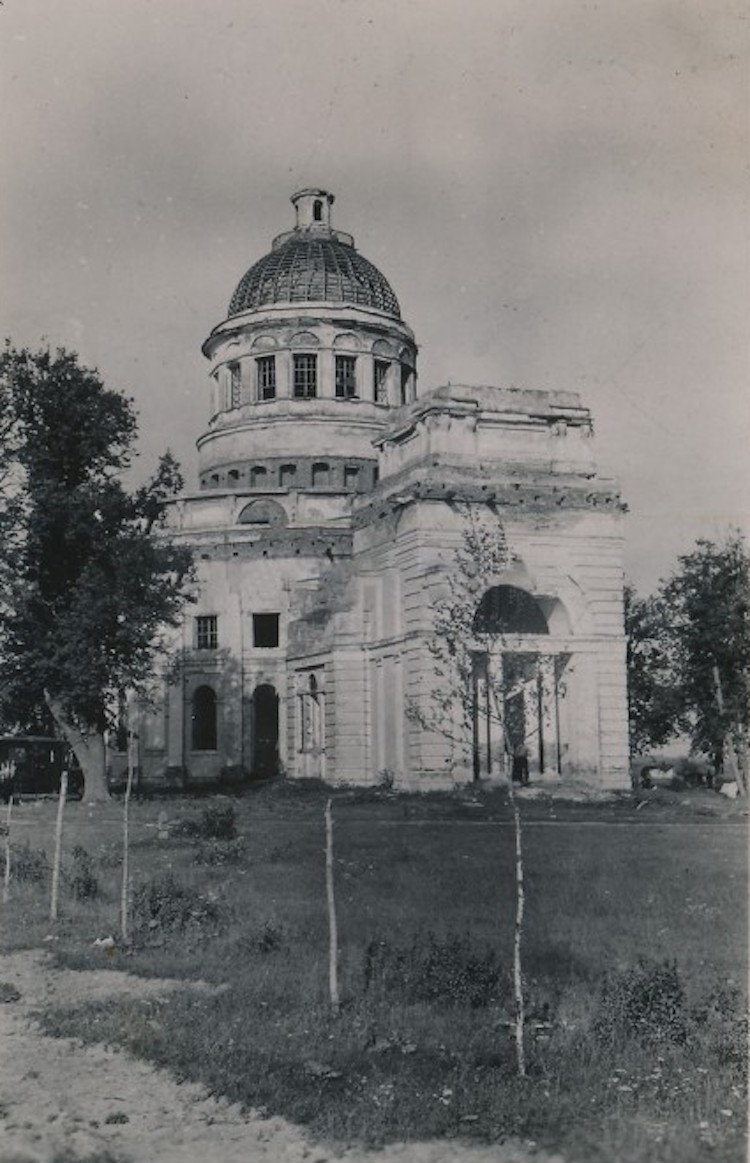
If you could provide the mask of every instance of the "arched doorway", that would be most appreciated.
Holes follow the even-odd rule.
[[[278,751],[279,729],[279,701],[277,692],[272,684],[260,684],[254,689],[253,698],[252,775],[257,778],[268,778],[277,774],[279,763]]]
[[[513,585],[499,585],[485,591],[472,622],[477,644],[472,679],[473,772],[475,779],[510,772],[513,756],[525,755],[534,774],[561,773],[562,749],[560,726],[560,678],[570,656],[554,649],[548,640],[550,632],[547,616],[540,602],[530,593]]]
[[[217,751],[217,701],[215,691],[209,685],[201,685],[195,689],[192,697],[191,714],[191,747],[193,751]]]

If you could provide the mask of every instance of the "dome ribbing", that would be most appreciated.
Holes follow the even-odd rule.
[[[274,304],[290,304],[308,302],[331,302],[376,309],[400,320],[400,305],[388,281],[374,265],[356,251],[349,237],[332,230],[327,221],[314,221],[279,237],[271,251],[252,266],[241,279],[231,299],[228,312],[229,317]],[[321,203],[318,191],[305,191],[291,200],[313,198],[328,211],[329,203]]]

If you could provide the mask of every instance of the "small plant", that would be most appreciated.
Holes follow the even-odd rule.
[[[245,855],[245,846],[244,841],[240,836],[229,840],[212,839],[200,845],[194,856],[195,864],[210,866],[234,865],[240,863]]]
[[[27,844],[17,846],[11,845],[11,854],[14,879],[19,882],[34,883],[40,883],[49,877],[50,866],[45,849],[34,849]]]
[[[174,829],[175,834],[194,839],[230,841],[237,838],[237,817],[234,805],[229,804],[209,807],[203,811],[199,819],[188,819],[179,822]]]
[[[93,900],[99,896],[100,888],[98,879],[94,871],[94,864],[93,859],[87,850],[81,845],[75,845],[72,851],[73,869],[69,879],[70,886],[74,897],[79,900]]]
[[[136,890],[133,900],[132,912],[134,933],[142,936],[150,932],[171,933],[181,933],[188,930],[218,928],[223,920],[223,911],[218,900],[210,894],[203,894],[191,887],[179,882],[172,873],[154,878]]]
[[[593,1032],[598,1041],[607,1045],[615,1045],[623,1040],[634,1039],[646,1046],[666,1043],[685,1044],[688,1026],[684,992],[675,961],[656,962],[640,959],[635,967],[608,974],[603,981],[599,1000],[593,1023]]]
[[[432,932],[415,939],[411,946],[397,947],[385,939],[371,941],[365,951],[365,990],[379,987],[391,994],[411,1002],[422,1001],[482,1008],[499,1001],[508,991],[497,955],[489,949],[479,951],[473,948],[468,939],[452,936],[440,941]]]

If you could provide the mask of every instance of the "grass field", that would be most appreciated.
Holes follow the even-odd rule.
[[[119,808],[66,808],[66,871],[59,922],[53,932],[46,917],[48,878],[40,848],[51,857],[54,804],[19,807],[13,834],[16,873],[0,936],[0,945],[48,943],[65,964],[207,980],[226,987],[214,994],[178,992],[167,1000],[107,1003],[45,1014],[48,1031],[121,1044],[183,1077],[202,1080],[215,1092],[310,1126],[319,1136],[378,1144],[394,1139],[450,1136],[495,1141],[517,1136],[585,1163],[688,1162],[745,1159],[747,892],[747,819],[738,805],[721,805],[712,793],[694,793],[684,802],[669,793],[583,805],[541,798],[523,804],[527,913],[523,955],[529,1011],[529,1077],[517,1079],[508,1028],[513,917],[513,834],[504,794],[411,797],[336,791],[334,806],[342,1013],[333,1018],[328,1004],[322,789],[281,784],[232,800],[220,797],[132,805],[132,947],[105,955],[91,942],[118,930]]]

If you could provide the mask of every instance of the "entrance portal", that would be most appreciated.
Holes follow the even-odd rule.
[[[253,695],[253,718],[252,775],[257,778],[268,778],[278,774],[279,704],[278,694],[272,684],[261,684],[255,688]]]

